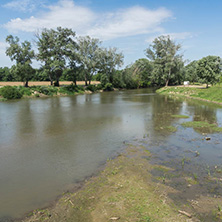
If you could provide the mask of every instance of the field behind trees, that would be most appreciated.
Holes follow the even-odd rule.
[[[29,84],[29,86],[49,86],[51,85],[49,81],[30,81]],[[25,84],[22,82],[0,82],[0,86],[22,86]],[[62,81],[61,80],[60,85],[70,85],[74,82],[70,81]],[[85,85],[85,82],[83,81],[76,81],[77,85]],[[100,84],[100,82],[98,81],[92,81],[91,84],[94,85]]]

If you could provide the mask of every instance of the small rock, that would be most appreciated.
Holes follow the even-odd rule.
[[[188,184],[187,187],[189,188],[193,185],[190,184]]]
[[[114,220],[112,221],[118,220],[121,218],[119,217],[111,217],[110,220]]]

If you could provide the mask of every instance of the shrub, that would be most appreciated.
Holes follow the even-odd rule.
[[[60,87],[59,92],[62,93],[70,95],[72,95],[76,93],[80,93],[84,92],[84,87],[82,86],[76,86],[72,84],[71,85]]]
[[[94,85],[90,85],[86,87],[86,90],[88,90],[92,92],[95,92],[97,89],[98,88]]]
[[[96,85],[96,87],[97,90],[102,90],[103,88],[104,87],[100,84]]]
[[[31,89],[26,87],[21,86],[17,88],[19,89],[19,90],[22,95],[31,96],[32,94],[32,93]]]
[[[37,87],[36,90],[37,91],[43,94],[51,96],[58,93],[56,92],[58,91],[56,87],[50,86],[39,86],[41,87]]]
[[[11,86],[6,86],[0,89],[0,95],[7,99],[20,99],[22,97],[22,93],[19,91],[20,90],[16,88]]]
[[[113,91],[113,85],[110,83],[108,83],[104,86],[103,90],[106,91]]]
[[[109,82],[108,78],[106,74],[103,74],[101,77],[100,81],[103,87],[108,83],[109,83]]]

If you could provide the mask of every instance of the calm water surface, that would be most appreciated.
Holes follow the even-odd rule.
[[[20,217],[31,210],[45,206],[63,192],[71,188],[74,184],[95,173],[106,160],[122,150],[125,143],[146,144],[147,148],[157,155],[159,160],[170,161],[183,157],[186,151],[198,149],[201,155],[195,159],[196,163],[209,167],[222,164],[222,134],[209,134],[212,140],[208,141],[202,140],[206,135],[192,128],[185,128],[181,126],[182,122],[195,120],[216,123],[222,127],[222,108],[216,106],[195,101],[184,101],[157,95],[151,89],[141,90],[124,91],[67,97],[28,99],[0,103],[0,218],[8,218]],[[160,127],[164,125],[171,125],[177,127],[177,132],[171,134]],[[172,114],[179,114],[188,115],[189,119],[176,119],[171,117]]]

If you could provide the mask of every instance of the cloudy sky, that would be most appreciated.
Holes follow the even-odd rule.
[[[222,0],[216,0],[212,1],[206,0],[139,0],[135,1],[131,0],[50,0],[1,0],[0,5],[0,67],[11,66],[12,64],[9,58],[5,56],[5,49],[7,46],[5,42],[6,36],[10,34],[18,36],[22,41],[28,40],[34,43],[35,37],[35,33],[40,32],[42,28],[55,28],[59,26],[71,28],[75,31],[77,35],[87,35],[98,38],[103,41],[103,46],[108,47],[116,47],[125,55],[125,66],[140,58],[145,57],[144,51],[156,36],[169,34],[176,42],[183,44],[181,52],[186,60],[196,60],[208,55],[217,55],[222,57],[222,16],[221,12],[222,6]]]

